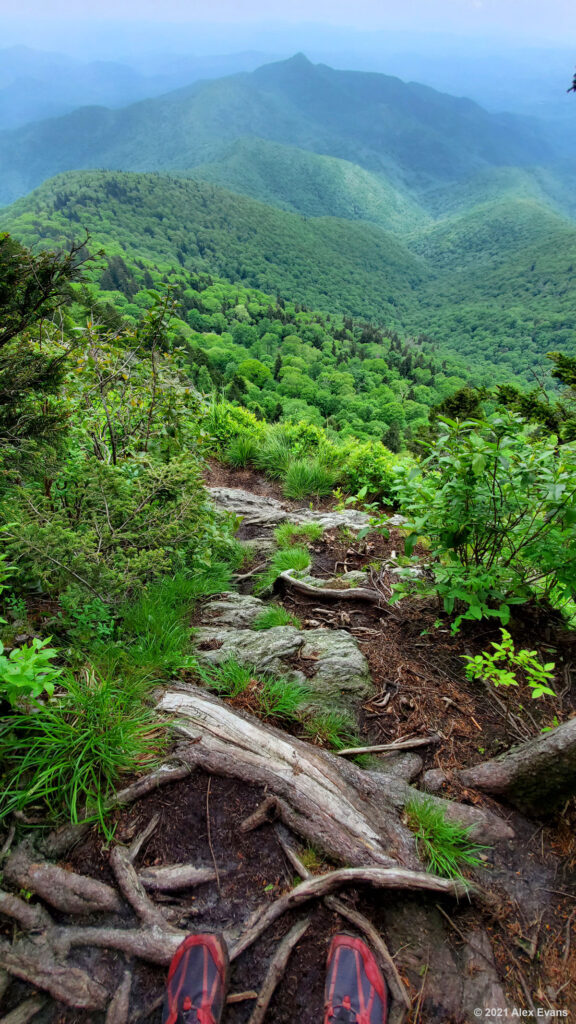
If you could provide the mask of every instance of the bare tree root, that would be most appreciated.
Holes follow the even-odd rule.
[[[576,792],[576,717],[542,735],[513,748],[502,756],[480,764],[459,773],[459,778],[465,785],[504,797],[524,811],[546,812]]]
[[[401,811],[408,798],[420,795],[402,779],[391,775],[365,771],[327,751],[295,738],[229,706],[223,701],[199,688],[189,686],[185,690],[171,689],[163,695],[158,709],[170,714],[177,730],[195,742],[179,746],[178,752],[181,759],[212,773],[239,778],[249,783],[263,785],[274,802],[276,812],[290,829],[316,845],[337,862],[354,865],[405,866],[416,869],[421,866],[412,834],[402,820]],[[493,814],[436,797],[427,797],[440,805],[448,816],[474,826],[475,835],[483,841],[512,837],[514,833],[507,823]],[[273,804],[266,802],[261,812],[265,817],[272,809]],[[252,821],[248,820],[243,827],[252,827]]]
[[[165,930],[155,927],[139,929],[91,928],[66,926],[53,929],[49,937],[60,956],[66,956],[71,948],[77,946],[107,948],[119,950],[127,955],[139,958],[147,962],[165,966],[169,965],[177,949],[185,937],[185,932],[173,930],[165,923]]]
[[[340,869],[324,875],[310,877],[271,904],[264,912],[259,908],[249,920],[243,932],[230,950],[230,961],[234,960],[259,938],[271,924],[286,912],[312,899],[322,898],[345,885],[369,884],[379,888],[405,889],[438,892],[455,897],[468,896],[476,890],[466,883],[444,879],[425,873],[398,868],[392,869],[366,867]]]
[[[128,856],[131,863],[134,864],[142,848],[155,832],[160,821],[161,815],[157,812],[150,820],[147,825],[142,831],[132,842],[128,850]]]
[[[200,868],[187,864],[178,864],[160,867],[148,867],[141,870],[138,874],[138,878],[145,889],[154,892],[172,892],[210,882],[216,880],[216,874],[213,868]]]
[[[130,1007],[130,999],[132,984],[132,974],[128,969],[124,973],[121,983],[109,1005],[105,1020],[105,1024],[128,1024]]]
[[[115,875],[120,890],[140,919],[145,925],[173,931],[173,926],[169,924],[159,908],[149,898],[130,860],[128,851],[119,846],[115,846],[110,853],[110,863]]]
[[[101,911],[118,912],[122,909],[122,903],[114,889],[103,883],[67,870],[48,862],[35,859],[35,852],[30,840],[24,840],[9,857],[4,868],[4,879],[16,887],[33,892],[41,897],[50,905],[61,911],[76,914],[88,914]]]
[[[31,904],[12,894],[0,890],[0,913],[17,921],[24,930],[30,932],[43,931],[52,924],[52,920],[45,908],[38,904]]]
[[[286,570],[279,575],[278,579],[283,581],[287,588],[305,595],[316,598],[320,597],[326,600],[347,601],[363,601],[374,605],[394,618],[396,618],[384,601],[383,595],[375,589],[353,587],[347,588],[337,588],[317,587],[306,583],[293,577],[294,570]]]
[[[190,765],[166,763],[122,790],[118,791],[107,807],[108,810],[135,802],[154,790],[187,777],[190,773]],[[87,833],[93,825],[93,820],[89,819],[75,824],[68,824],[53,832],[40,844],[40,848],[46,857],[58,859],[66,855]]]
[[[279,944],[272,958],[259,995],[249,1020],[248,1024],[262,1024],[273,995],[285,971],[292,950],[302,938],[309,926],[312,918],[308,917],[295,924]]]
[[[81,969],[63,965],[54,961],[49,950],[41,947],[37,949],[30,947],[24,949],[20,943],[13,947],[3,941],[0,945],[0,966],[13,975],[47,992],[56,1000],[79,1009],[104,1010],[109,999],[108,991]]]
[[[0,1024],[26,1024],[44,1007],[46,1000],[41,997],[35,996],[25,1001],[12,1011],[0,1019]]]

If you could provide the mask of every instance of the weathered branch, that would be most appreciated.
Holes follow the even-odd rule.
[[[142,848],[155,831],[160,821],[161,816],[158,812],[150,820],[147,825],[136,837],[130,845],[128,852],[128,857],[131,863],[134,864]]]
[[[326,600],[343,601],[362,601],[370,603],[391,614],[390,609],[385,605],[382,594],[376,590],[360,587],[338,588],[318,587],[308,584],[293,577],[294,570],[290,569],[279,574],[278,579],[283,581],[288,588],[310,597],[321,597]]]
[[[475,891],[473,887],[463,882],[444,879],[425,873],[398,868],[394,869],[372,867],[339,869],[328,874],[312,877],[304,881],[270,905],[263,914],[260,907],[248,922],[243,933],[236,942],[230,952],[230,961],[234,960],[260,937],[272,923],[286,912],[312,899],[322,898],[345,885],[369,884],[379,888],[403,889],[438,892],[455,897],[466,896]]]
[[[311,918],[307,917],[303,921],[297,922],[279,944],[271,961],[259,995],[249,1020],[248,1024],[262,1024],[275,990],[285,971],[292,950],[302,938],[309,927]]]

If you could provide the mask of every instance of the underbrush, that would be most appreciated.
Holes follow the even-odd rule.
[[[32,704],[29,709],[16,711],[0,722],[0,760],[4,766],[3,795],[0,810],[0,819],[31,806],[46,808],[54,824],[64,819],[75,823],[85,817],[98,822],[107,835],[106,815],[117,783],[123,775],[150,767],[156,762],[165,743],[165,734],[151,710],[143,705],[140,693],[121,679],[102,678],[89,668],[77,676],[67,673],[57,694],[44,704]]]
[[[414,464],[410,456],[396,456],[377,440],[360,442],[350,437],[342,440],[318,426],[305,422],[294,423],[289,421],[271,425],[265,424],[251,413],[228,402],[214,400],[205,415],[206,451],[232,465],[243,468],[251,464],[271,478],[282,482],[285,495],[296,500],[329,495],[338,482],[353,494],[362,491],[369,499],[392,503],[394,499],[394,479],[396,466]]]

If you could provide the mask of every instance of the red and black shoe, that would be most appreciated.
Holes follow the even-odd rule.
[[[222,937],[216,934],[206,933],[188,936],[179,947],[170,965],[162,1019],[163,1024],[219,1024],[225,1004],[228,980],[228,957],[226,945]]]
[[[324,1024],[386,1024],[388,1012],[388,1000],[386,984],[373,954],[363,940],[344,933],[340,933],[334,936],[328,953]]]

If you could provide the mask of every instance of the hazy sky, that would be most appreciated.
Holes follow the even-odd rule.
[[[255,21],[278,22],[318,22],[367,30],[384,28],[519,37],[543,41],[553,40],[567,44],[576,43],[576,3],[572,0],[445,0],[319,0],[214,0],[207,4],[205,0],[97,0],[17,0],[0,0],[0,13],[7,19],[30,19],[29,24],[33,30],[34,20],[60,19],[73,21],[99,19],[148,21],[246,23]]]

